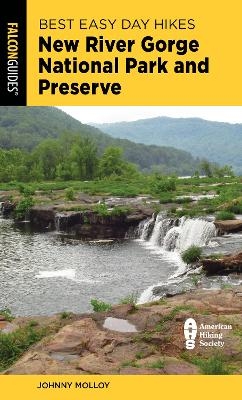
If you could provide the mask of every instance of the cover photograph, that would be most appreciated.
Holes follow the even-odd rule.
[[[207,399],[224,398],[241,389],[242,355],[242,120],[240,27],[241,5],[235,0],[229,5],[205,2],[201,5],[191,1],[163,3],[153,0],[148,4],[137,2],[117,4],[110,1],[82,4],[76,0],[67,2],[22,0],[7,4],[0,18],[0,86],[0,381],[3,393],[12,399],[21,394],[27,399],[86,399],[141,398],[168,393],[171,398],[185,398],[188,390],[207,387]],[[195,394],[199,400],[205,397],[202,390]]]

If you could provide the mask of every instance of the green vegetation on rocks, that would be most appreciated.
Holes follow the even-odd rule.
[[[187,264],[191,264],[196,262],[200,260],[202,252],[201,248],[197,246],[193,245],[194,246],[191,246],[183,252],[182,253],[181,257],[184,263],[185,262]]]
[[[235,219],[235,216],[233,212],[227,211],[221,211],[216,214],[216,220],[231,220]]]
[[[226,364],[225,365],[224,359],[220,354],[216,354],[210,358],[206,359],[199,358],[197,357],[192,358],[192,362],[200,368],[201,372],[205,375],[227,375],[231,373],[231,372]]]
[[[73,188],[72,187],[68,187],[70,188],[65,189],[65,196],[66,200],[73,201],[75,198],[75,193]]]
[[[32,197],[30,196],[26,196],[28,197],[25,197],[21,200],[20,200],[15,209],[15,215],[17,219],[21,219],[25,217],[28,213],[31,208],[34,204],[34,201]]]
[[[96,299],[92,299],[91,302],[92,308],[93,306],[93,311],[96,312],[102,312],[109,311],[112,307],[111,305],[104,302]]]
[[[32,345],[37,342],[44,337],[47,333],[45,329],[32,326],[32,323],[22,328],[20,328],[15,331],[11,333],[0,333],[0,371],[1,371],[7,368],[13,363]]]
[[[14,318],[11,312],[11,310],[7,309],[2,309],[4,310],[0,310],[0,316],[4,317],[5,321],[7,321],[11,322]]]

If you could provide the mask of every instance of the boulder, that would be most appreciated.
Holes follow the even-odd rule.
[[[3,202],[2,201],[1,207],[1,211],[3,216],[10,216],[8,215],[12,214],[16,207],[16,203],[13,203],[8,200]]]
[[[241,273],[242,271],[242,252],[239,253],[235,255],[231,255],[225,256],[224,257],[217,259],[211,259],[207,258],[202,260],[202,265],[207,275],[226,275],[232,273]]]
[[[35,206],[30,209],[29,214],[29,219],[32,226],[39,229],[49,229],[54,230],[55,228],[55,211],[53,206]]]
[[[242,220],[224,220],[226,221],[218,220],[220,221],[215,221],[214,223],[217,229],[219,234],[223,234],[227,233],[234,232],[242,231]]]

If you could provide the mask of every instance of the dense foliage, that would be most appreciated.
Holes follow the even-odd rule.
[[[56,179],[65,181],[72,180],[88,180],[100,177],[108,177],[112,175],[123,176],[133,176],[138,173],[136,166],[124,160],[122,150],[117,147],[108,147],[101,156],[98,156],[97,148],[94,142],[88,138],[82,138],[78,135],[64,135],[59,139],[47,139],[43,141],[32,151],[28,153],[19,149],[4,150],[0,148],[0,181],[7,182],[16,180],[24,182],[29,181],[54,180]]]
[[[52,167],[53,162],[58,165],[58,171],[57,175],[62,179],[70,179],[69,175],[74,176],[79,175],[87,176],[85,164],[82,171],[78,170],[76,163],[77,160],[83,159],[84,149],[79,154],[79,148],[85,143],[88,147],[90,143],[85,142],[87,137],[95,149],[95,154],[99,159],[107,147],[122,148],[124,160],[137,165],[141,170],[146,172],[155,169],[159,172],[164,173],[176,173],[182,175],[190,175],[196,170],[198,162],[188,152],[169,147],[147,146],[143,144],[134,143],[128,140],[116,139],[103,133],[99,130],[93,127],[83,124],[56,108],[52,107],[0,107],[0,148],[7,150],[13,150],[20,149],[22,151],[17,153],[18,163],[18,170],[16,174],[19,178],[25,175],[29,168],[29,165],[25,163],[25,158],[34,153],[37,158],[42,152],[42,165],[40,168],[37,161],[35,166],[31,165],[33,176],[44,174],[42,175],[48,179],[52,179],[56,172]],[[74,158],[74,162],[70,165],[66,162],[58,162],[62,157],[65,142],[68,152],[73,142],[77,145],[72,149],[70,158]],[[90,170],[89,159],[84,160],[88,165],[88,170]],[[95,160],[92,160],[93,168],[95,168]],[[71,167],[71,173],[69,174],[69,167]],[[11,171],[5,173],[12,175]],[[92,170],[89,175],[93,176]],[[9,179],[5,177],[5,182]],[[14,155],[10,154],[10,158]]]

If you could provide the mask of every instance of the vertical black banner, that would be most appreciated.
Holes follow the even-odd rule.
[[[0,12],[0,106],[22,105],[26,105],[26,70],[27,66],[26,57],[26,23],[26,4],[27,0],[6,0]]]

